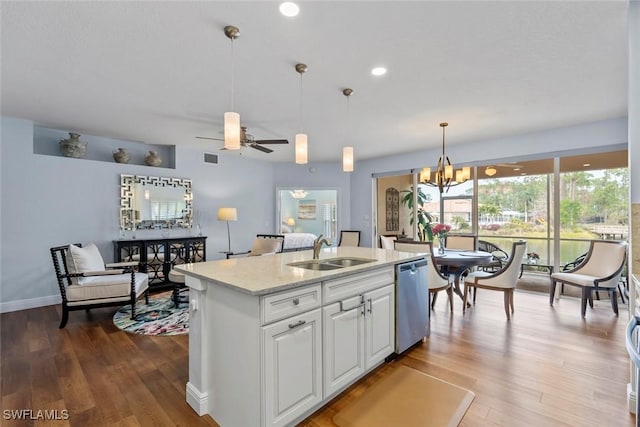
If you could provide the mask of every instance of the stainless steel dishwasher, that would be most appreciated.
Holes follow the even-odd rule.
[[[430,330],[429,319],[430,312],[429,307],[429,296],[427,280],[427,259],[422,259],[396,265],[396,353],[401,353],[428,335]]]

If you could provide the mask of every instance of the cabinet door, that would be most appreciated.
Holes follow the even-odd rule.
[[[369,369],[385,359],[389,355],[394,352],[395,344],[394,340],[395,334],[395,310],[394,285],[389,285],[369,292],[364,295],[365,305],[365,369]]]
[[[314,310],[262,327],[262,338],[264,345],[263,368],[263,426],[282,426],[287,425],[322,400],[322,347],[321,308]]]
[[[364,307],[361,302],[361,297],[357,296],[346,300],[332,304],[323,308],[324,358],[324,398],[329,397],[347,386],[364,373]]]

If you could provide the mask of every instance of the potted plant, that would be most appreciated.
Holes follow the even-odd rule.
[[[417,215],[418,235],[419,241],[433,241],[433,234],[431,228],[431,223],[433,219],[430,214],[423,210],[424,204],[429,201],[427,196],[418,186],[417,195]],[[410,225],[413,225],[414,221],[413,200],[413,187],[409,190],[400,191],[407,194],[401,198],[402,204],[407,206],[410,212]]]

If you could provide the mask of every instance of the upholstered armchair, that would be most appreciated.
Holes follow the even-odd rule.
[[[616,316],[618,315],[617,292],[619,282],[627,257],[627,243],[618,241],[592,240],[586,257],[576,267],[567,271],[558,272],[551,275],[551,282],[549,300],[552,306],[555,296],[556,283],[561,283],[581,288],[581,315],[585,318],[587,301],[593,309],[593,301],[592,292],[602,290],[610,293],[612,308]]]
[[[133,262],[105,264],[99,250],[91,243],[84,247],[79,244],[54,247],[50,249],[56,276],[62,300],[62,318],[59,328],[64,328],[68,320],[69,311],[111,306],[120,306],[130,302],[132,308],[130,318],[135,319],[135,308],[136,300],[144,294],[148,303],[148,277],[146,273],[136,272],[134,268],[139,263]]]

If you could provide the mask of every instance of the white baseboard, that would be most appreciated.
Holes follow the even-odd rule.
[[[52,305],[56,305],[61,303],[61,299],[60,295],[53,295],[49,296],[35,298],[23,300],[4,302],[0,302],[0,313],[4,313],[29,309]]]
[[[193,408],[198,415],[202,416],[208,413],[208,393],[197,390],[195,386],[189,381],[186,386],[186,400],[189,405]]]

